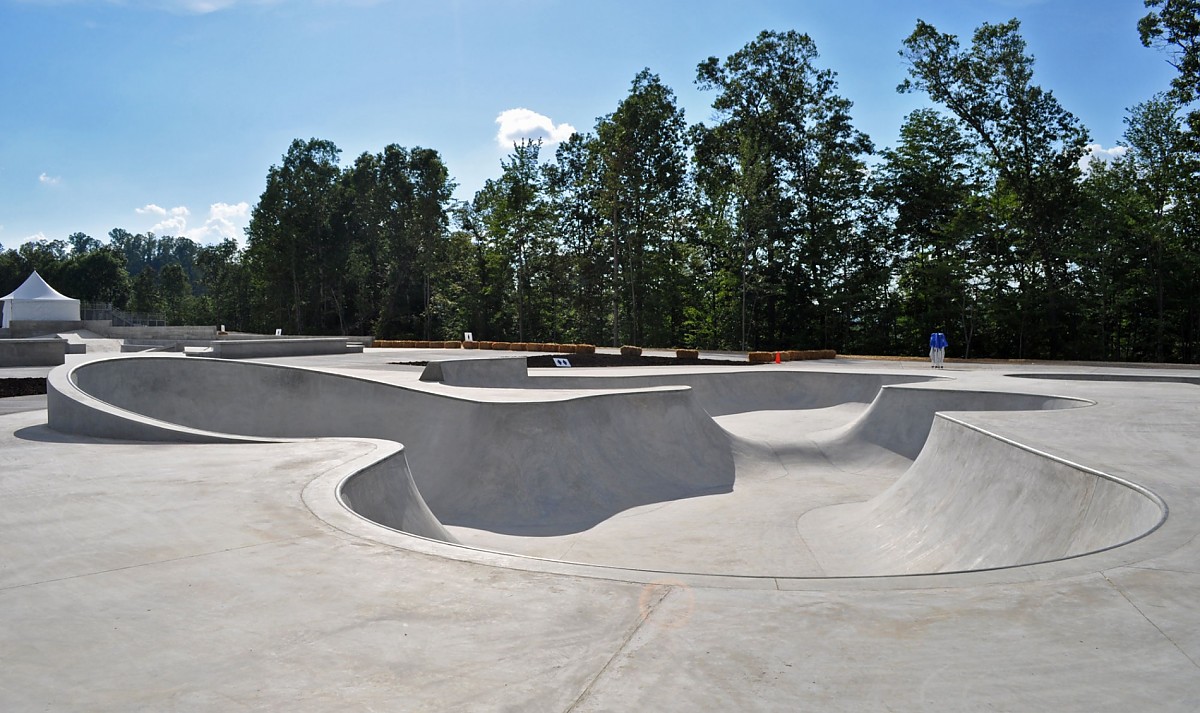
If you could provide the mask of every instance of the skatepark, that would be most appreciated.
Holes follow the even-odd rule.
[[[0,706],[5,710],[1059,710],[1194,710],[1200,707],[1200,537],[1200,480],[1194,475],[1200,418],[1200,369],[956,362],[937,372],[920,362],[840,359],[755,366],[527,369],[521,355],[368,348],[359,353],[235,360],[168,354],[71,353],[55,368],[0,368],[0,377],[47,375],[47,395],[0,399],[0,530],[7,550],[0,585],[4,615]]]

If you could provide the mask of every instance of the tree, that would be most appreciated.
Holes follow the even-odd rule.
[[[1139,35],[1144,46],[1162,48],[1172,54],[1168,61],[1180,74],[1172,80],[1171,96],[1182,105],[1190,104],[1200,97],[1200,0],[1145,0],[1145,7],[1158,9],[1139,20],[1138,27]],[[1193,133],[1200,132],[1200,111],[1193,111],[1187,119]]]
[[[448,227],[447,207],[451,199],[455,186],[439,154],[435,150],[416,147],[410,153],[410,169],[413,180],[414,192],[410,223],[417,252],[417,265],[421,280],[423,328],[425,339],[432,339],[434,327],[434,314],[435,284],[443,256]]]
[[[542,141],[526,139],[515,145],[509,157],[501,162],[502,174],[498,179],[489,179],[473,200],[473,211],[488,240],[497,251],[510,257],[514,267],[515,289],[514,299],[516,336],[519,342],[538,333],[549,336],[536,318],[543,313],[531,308],[529,301],[547,293],[535,293],[535,287],[548,286],[555,277],[548,270],[555,247],[548,239],[548,212],[538,164]]]
[[[227,238],[222,242],[201,248],[196,256],[197,280],[194,285],[199,291],[197,314],[207,324],[224,325],[229,329],[247,331],[251,322],[251,290],[249,274],[235,239]]]
[[[161,298],[156,281],[156,274],[152,267],[146,265],[133,281],[129,308],[135,312],[144,313],[158,313],[162,306]]]
[[[709,204],[710,246],[718,249],[717,262],[737,273],[740,286],[740,344],[779,347],[798,340],[824,346],[843,346],[856,319],[852,283],[858,280],[858,261],[843,261],[832,269],[831,258],[847,254],[849,245],[858,242],[866,189],[866,167],[862,157],[874,151],[869,137],[853,128],[849,100],[838,95],[835,72],[817,67],[818,50],[808,34],[764,32],[723,63],[713,56],[698,66],[697,85],[718,92],[713,104],[720,122],[711,128],[701,126],[694,130],[698,179]],[[729,223],[716,228],[712,218]]]
[[[340,151],[331,141],[312,139],[306,142],[298,139],[293,141],[280,166],[272,166],[268,173],[266,188],[253,210],[247,233],[247,257],[266,302],[264,317],[269,321],[287,319],[296,333],[343,328],[345,320],[341,279],[349,247],[334,230],[334,214],[340,203],[338,158]]]
[[[159,290],[161,303],[165,309],[169,321],[174,324],[186,324],[191,314],[191,306],[192,288],[186,273],[181,265],[177,262],[172,262],[164,267],[159,274]]]
[[[684,138],[686,124],[683,111],[676,106],[674,93],[646,68],[635,76],[628,96],[620,102],[615,112],[598,120],[593,148],[598,160],[597,189],[594,199],[597,214],[601,217],[600,236],[611,247],[610,286],[611,292],[613,345],[650,343],[669,344],[679,341],[684,307],[682,229],[685,224],[683,201],[686,189],[687,167]]]
[[[997,192],[1011,194],[1011,251],[1017,263],[1013,278],[1021,282],[1024,312],[1045,310],[1035,332],[1036,348],[1054,357],[1063,356],[1074,321],[1066,308],[1070,247],[1078,217],[1080,164],[1089,135],[1075,117],[1061,107],[1052,93],[1032,83],[1033,61],[1019,32],[1019,20],[996,25],[984,24],[975,31],[971,48],[962,50],[957,39],[920,20],[900,53],[909,65],[910,77],[897,88],[902,92],[925,91],[932,100],[945,106],[976,136],[989,157]],[[1018,356],[1023,356],[1023,339],[1018,343]]]
[[[99,241],[81,232],[77,232],[68,236],[67,241],[71,247],[71,253],[74,255],[81,255],[100,248],[101,244]]]
[[[893,223],[899,254],[897,278],[900,290],[900,344],[922,344],[922,336],[931,331],[946,331],[967,356],[975,335],[974,300],[983,272],[988,268],[975,248],[979,217],[973,198],[982,187],[981,169],[973,145],[964,136],[959,122],[932,109],[921,109],[909,114],[900,130],[900,144],[883,152],[875,183],[882,200],[894,211]]]
[[[602,343],[613,336],[613,298],[617,288],[614,281],[612,246],[604,244],[602,209],[598,200],[602,189],[602,164],[594,134],[575,133],[557,147],[554,162],[543,167],[543,175],[554,224],[554,231],[562,256],[560,277],[565,284],[561,321],[564,339],[588,343]]]
[[[129,297],[130,284],[124,255],[109,246],[101,247],[73,253],[62,266],[60,278],[63,292],[80,300],[110,303],[119,307],[124,307]]]

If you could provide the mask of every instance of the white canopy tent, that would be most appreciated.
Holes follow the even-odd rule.
[[[76,322],[80,320],[80,305],[79,300],[67,297],[58,292],[48,285],[35,270],[21,286],[8,295],[0,299],[0,311],[3,315],[0,319],[0,328],[8,328],[13,321],[69,321]]]

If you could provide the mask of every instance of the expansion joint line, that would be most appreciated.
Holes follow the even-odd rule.
[[[1100,572],[1100,574],[1111,587],[1116,591],[1152,626],[1184,656],[1195,668],[1200,668],[1200,664],[1195,660],[1168,634],[1143,612],[1141,608],[1127,595],[1123,589],[1109,578],[1105,572]]]
[[[639,614],[637,620],[626,634],[618,647],[605,663],[587,683],[578,696],[564,711],[564,713],[573,713],[580,705],[591,693],[599,681],[628,648],[634,638],[644,625],[667,598],[676,590],[676,586],[664,583],[647,584],[639,600]]]

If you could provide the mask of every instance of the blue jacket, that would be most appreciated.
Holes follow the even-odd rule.
[[[940,332],[933,332],[930,337],[930,348],[944,348],[948,347],[948,342],[944,334]]]

